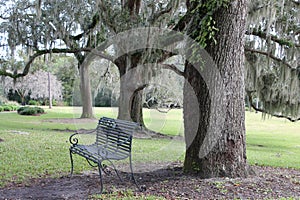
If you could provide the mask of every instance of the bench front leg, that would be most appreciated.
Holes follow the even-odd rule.
[[[143,192],[144,191],[138,184],[134,176],[132,164],[132,158],[130,153],[129,157],[130,167],[131,173],[131,177],[134,183],[137,187],[140,192]]]
[[[73,158],[72,155],[73,153],[70,148],[69,152],[70,150],[70,156],[71,168],[70,177],[72,177],[74,168],[73,163]]]

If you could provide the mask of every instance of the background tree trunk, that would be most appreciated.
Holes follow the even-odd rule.
[[[141,76],[137,76],[134,68],[136,68],[138,63],[139,58],[131,56],[125,55],[116,60],[116,64],[118,68],[120,76],[120,92],[118,114],[118,118],[120,119],[132,121],[140,123],[142,125],[144,125],[143,114],[142,110],[143,108],[143,102],[142,98],[143,90],[139,86],[139,82],[138,78],[142,78]]]
[[[228,7],[219,9],[213,17],[216,22],[216,26],[219,30],[216,34],[215,38],[218,43],[210,42],[205,50],[209,53],[219,69],[225,85],[225,93],[227,101],[224,115],[221,113],[210,113],[210,105],[209,92],[205,83],[195,68],[187,64],[185,69],[186,79],[193,89],[197,97],[200,115],[198,122],[194,110],[193,105],[189,105],[190,94],[187,90],[187,83],[185,84],[184,93],[184,119],[185,135],[187,140],[191,139],[190,127],[195,123],[199,125],[195,138],[191,141],[187,141],[187,147],[184,165],[185,172],[195,172],[204,178],[223,176],[230,177],[243,177],[247,176],[249,171],[246,156],[245,132],[244,87],[244,40],[246,9],[246,0],[234,0],[229,3]],[[221,135],[216,144],[208,154],[204,157],[199,157],[200,148],[207,133],[210,115],[219,115],[218,118],[225,118],[225,124]]]
[[[49,102],[49,109],[52,109],[52,100],[51,85],[50,72],[48,72],[48,88]]]
[[[92,98],[90,81],[89,74],[89,69],[87,65],[81,64],[79,68],[80,74],[80,88],[82,104],[82,113],[81,118],[94,118],[92,102]]]

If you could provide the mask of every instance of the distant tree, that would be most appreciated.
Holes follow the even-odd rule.
[[[55,76],[44,71],[38,71],[33,74],[30,74],[24,77],[15,80],[9,77],[4,78],[2,81],[5,88],[6,93],[8,93],[10,89],[11,90],[15,91],[20,97],[23,105],[24,103],[25,105],[25,97],[29,95],[31,99],[49,99],[49,94],[48,75],[50,75],[50,80],[52,84],[51,91],[52,98],[56,100],[61,100],[62,98],[62,87],[61,82],[57,80]]]
[[[53,55],[51,59],[51,62],[49,62],[49,69],[57,78],[62,84],[62,88],[63,92],[62,93],[64,103],[65,101],[68,105],[72,105],[74,90],[78,90],[78,89],[75,83],[78,78],[79,80],[78,70],[77,65],[78,67],[78,64],[76,60],[77,59],[72,56],[60,55]]]

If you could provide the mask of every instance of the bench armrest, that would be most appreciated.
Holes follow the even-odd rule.
[[[73,146],[78,144],[78,140],[79,141],[77,137],[76,136],[80,134],[92,134],[96,132],[98,130],[89,130],[91,131],[87,131],[80,133],[81,132],[76,132],[71,135],[70,134],[69,141]]]

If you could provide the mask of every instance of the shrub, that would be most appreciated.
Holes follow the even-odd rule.
[[[18,114],[25,115],[36,115],[37,114],[37,110],[32,107],[29,107],[25,109]]]
[[[39,107],[34,107],[34,109],[36,109],[38,114],[42,114],[45,113],[44,109]]]
[[[0,112],[4,111],[4,110],[2,106],[0,106]]]
[[[43,109],[39,107],[31,107],[27,106],[25,107],[21,107],[17,110],[18,114],[23,115],[34,115],[41,114],[45,113],[44,109]]]
[[[7,102],[3,105],[2,106],[4,111],[15,111],[19,108],[19,104],[17,102],[9,101]]]
[[[20,112],[21,112],[27,108],[28,107],[21,107],[17,109],[17,113],[20,114]]]
[[[19,107],[19,106],[12,105],[13,111],[16,111]]]
[[[56,100],[52,100],[52,106],[57,106],[57,104],[58,104]]]
[[[35,106],[39,105],[39,102],[35,100],[29,100],[28,105],[35,105]]]
[[[13,111],[13,107],[10,105],[5,105],[3,106],[2,106],[5,112],[6,111]]]

